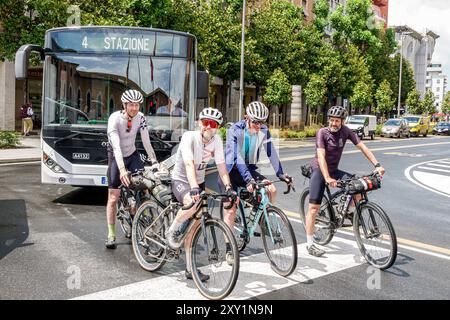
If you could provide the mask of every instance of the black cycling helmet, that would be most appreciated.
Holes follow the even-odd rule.
[[[330,117],[334,117],[344,119],[346,119],[347,115],[347,111],[344,107],[340,106],[334,106],[328,110],[327,116]]]

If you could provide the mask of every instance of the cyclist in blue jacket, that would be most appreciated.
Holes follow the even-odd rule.
[[[235,190],[239,187],[246,187],[249,192],[253,192],[253,185],[256,180],[261,181],[268,180],[265,176],[257,172],[257,164],[259,160],[262,146],[264,146],[267,155],[275,171],[277,177],[288,184],[292,184],[292,178],[288,175],[284,173],[276,150],[272,141],[269,129],[264,123],[267,119],[269,114],[268,108],[262,102],[254,101],[247,106],[245,119],[236,123],[227,130],[227,134],[225,154],[225,159],[232,185]],[[276,187],[271,183],[268,187],[270,201],[274,204],[276,196]],[[224,190],[223,184],[219,180],[220,187]]]

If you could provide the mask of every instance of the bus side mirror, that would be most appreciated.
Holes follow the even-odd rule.
[[[45,59],[44,50],[43,48],[37,45],[22,45],[16,53],[15,58],[15,71],[16,79],[21,80],[26,79],[27,77],[28,65],[29,58],[31,51],[39,52],[40,54],[41,61]]]
[[[209,75],[208,71],[197,71],[197,99],[205,99],[209,98]]]

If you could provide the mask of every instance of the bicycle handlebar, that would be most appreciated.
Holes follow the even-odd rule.
[[[382,177],[379,172],[375,171],[368,174],[363,174],[362,176],[358,176],[356,175],[353,177],[349,179],[339,180],[337,180],[337,187],[341,189],[345,189],[347,185],[350,181],[364,177],[377,177],[381,179]],[[328,182],[327,185],[329,185]]]
[[[215,194],[207,193],[203,191],[200,195],[200,200],[204,200],[209,198],[218,199],[220,198],[228,200],[230,197],[226,194]],[[193,201],[188,205],[181,208],[183,210],[188,210],[192,208],[195,204],[199,202],[200,201]],[[237,198],[236,196],[236,199],[231,199],[231,202],[229,206],[223,208],[227,209],[227,210],[232,208],[232,207],[236,202]]]

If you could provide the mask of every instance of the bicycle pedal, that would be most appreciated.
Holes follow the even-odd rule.
[[[261,233],[257,232],[254,232],[253,235],[255,237],[261,237]]]

